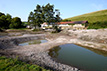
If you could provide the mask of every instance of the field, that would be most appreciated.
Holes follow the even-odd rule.
[[[73,17],[71,18],[67,18],[67,20],[76,21],[88,21],[89,23],[89,28],[94,28],[92,29],[101,28],[107,28],[107,23],[106,25],[107,21],[107,9],[103,10],[98,11],[85,14],[78,16]]]

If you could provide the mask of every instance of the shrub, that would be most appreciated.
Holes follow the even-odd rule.
[[[103,22],[96,21],[98,22],[90,23],[88,29],[96,29],[107,28],[107,21],[101,21]]]
[[[20,18],[18,17],[14,17],[16,18],[13,18],[10,25],[8,26],[11,28],[16,28],[14,29],[22,28],[22,23]]]
[[[61,29],[60,27],[59,29],[57,25],[53,25],[54,32],[53,30],[52,33],[58,33],[62,30]]]

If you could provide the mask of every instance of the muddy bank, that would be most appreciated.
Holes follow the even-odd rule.
[[[102,29],[94,30],[96,29],[91,29],[89,30],[78,30],[76,31],[68,30],[68,34],[72,36],[73,35],[77,36],[78,39],[85,41],[87,41],[99,43],[107,44],[107,29]]]
[[[92,29],[88,30],[75,30],[77,31],[69,30],[68,29],[67,34],[72,37],[73,36],[77,37],[76,38],[76,42],[73,43],[81,45],[83,46],[86,46],[90,48],[93,48],[101,50],[107,51],[107,29],[102,29],[94,30],[96,29]]]
[[[84,41],[79,39],[75,39],[75,41],[73,43],[78,45],[87,47],[88,48],[93,48],[98,50],[107,51],[107,44],[94,42],[88,41]]]
[[[19,36],[15,37],[17,36],[11,37],[6,37],[0,38],[0,49],[11,48],[17,46],[19,43],[28,41],[32,40],[43,39],[45,38],[45,35],[44,34],[30,35],[27,34],[22,36]]]

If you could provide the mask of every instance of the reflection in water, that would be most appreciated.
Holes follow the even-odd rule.
[[[56,46],[58,47],[53,47],[55,48],[48,50],[50,51],[49,54],[50,55],[55,58],[59,55],[58,51],[62,48],[60,47]]]
[[[104,56],[107,57],[107,51],[99,50],[99,49],[90,48],[85,46],[81,46],[80,44],[79,46],[83,47],[84,48],[88,49],[88,50],[90,50],[100,55],[102,55]],[[78,44],[77,44],[78,45]]]
[[[95,49],[91,48],[86,48],[100,55],[102,55],[106,57],[107,57],[107,52],[102,50]]]
[[[107,71],[107,52],[94,49],[86,47],[83,48],[83,47],[78,46],[74,44],[64,44],[66,45],[61,45],[56,47],[49,50],[50,51],[49,54],[50,56],[56,59],[57,59],[57,61],[63,62],[63,63],[71,65],[87,71]]]

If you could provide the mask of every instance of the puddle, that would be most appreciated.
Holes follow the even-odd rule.
[[[49,55],[54,58],[58,61],[63,63],[66,64],[73,66],[86,71],[107,71],[107,52],[102,51],[93,49],[89,49],[79,46],[78,46],[74,44],[66,44],[62,45],[55,47],[51,49],[50,50]]]
[[[20,43],[19,46],[22,46],[35,44],[45,43],[49,41],[46,40],[32,40],[34,41],[23,42],[25,43]]]

